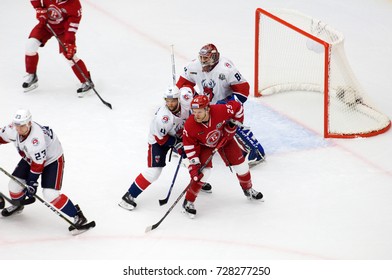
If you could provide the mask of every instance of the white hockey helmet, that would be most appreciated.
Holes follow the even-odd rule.
[[[32,120],[32,116],[29,110],[27,109],[21,109],[17,110],[14,116],[13,120],[13,124],[17,126],[20,126],[28,124]]]
[[[180,98],[180,92],[177,86],[172,86],[167,88],[163,95],[164,99],[169,98]]]

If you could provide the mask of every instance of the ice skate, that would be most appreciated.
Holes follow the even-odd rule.
[[[21,205],[15,206],[13,205],[3,209],[1,213],[3,215],[1,216],[7,217],[12,215],[21,213],[23,211],[24,207],[25,206]]]
[[[193,202],[190,202],[185,199],[183,203],[183,210],[184,208],[183,212],[187,214],[189,217],[193,219],[195,216],[197,211],[196,210],[194,206]]]
[[[253,199],[257,200],[261,200],[263,198],[263,194],[262,193],[257,191],[252,188],[245,190],[243,190],[245,195],[249,200]]]
[[[206,193],[212,193],[212,186],[208,183],[204,183],[201,189],[201,191],[205,192]]]
[[[0,209],[3,209],[5,206],[5,202],[2,196],[0,196]]]
[[[35,73],[33,74],[28,74],[25,76],[25,80],[22,85],[24,92],[27,92],[33,90],[38,87],[38,77]]]
[[[118,205],[123,208],[130,211],[134,209],[137,205],[134,198],[127,192],[126,192],[122,198],[122,199]]]
[[[76,210],[77,208],[77,213],[74,217],[74,223],[75,227],[71,225],[68,229],[72,232],[73,235],[76,235],[84,232],[93,227],[95,227],[95,223],[94,221],[87,223],[87,220],[83,213],[78,205],[75,205]]]
[[[92,81],[87,81],[81,85],[79,89],[77,89],[77,93],[79,98],[83,98],[87,93],[90,90],[94,87],[94,85]]]

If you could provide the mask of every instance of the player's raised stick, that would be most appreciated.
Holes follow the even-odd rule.
[[[112,105],[104,100],[103,99],[96,90],[94,85],[89,77],[87,77],[79,66],[73,58],[71,58],[72,63],[73,62],[77,69],[86,81],[91,85],[92,85],[92,88],[95,93],[102,102],[105,105],[111,109],[112,109]],[[66,47],[49,24],[47,22],[46,26],[57,40],[59,43],[64,52],[66,52]]]

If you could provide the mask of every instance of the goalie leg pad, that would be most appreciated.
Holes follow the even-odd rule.
[[[249,161],[263,161],[265,157],[265,153],[264,149],[257,139],[254,136],[250,129],[243,129],[239,127],[236,132],[236,138],[240,143],[243,147],[245,151],[249,153],[248,160]]]

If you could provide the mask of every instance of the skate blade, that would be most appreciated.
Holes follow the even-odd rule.
[[[124,209],[130,211],[134,210],[135,208],[135,207],[127,203],[120,201],[122,202],[118,203],[118,207],[119,206]]]
[[[77,92],[77,96],[78,98],[82,98],[86,97],[86,96],[91,94],[93,88],[91,88],[85,91],[83,91]]]
[[[264,202],[264,198],[258,199],[257,199],[246,197],[248,201],[263,202]]]
[[[183,213],[191,219],[194,219],[196,215],[197,214],[192,214],[186,211],[185,210],[184,208],[182,211],[182,213]]]
[[[23,88],[25,89],[22,91],[26,92],[29,92],[37,88],[38,87],[38,83],[36,83],[27,88]]]

